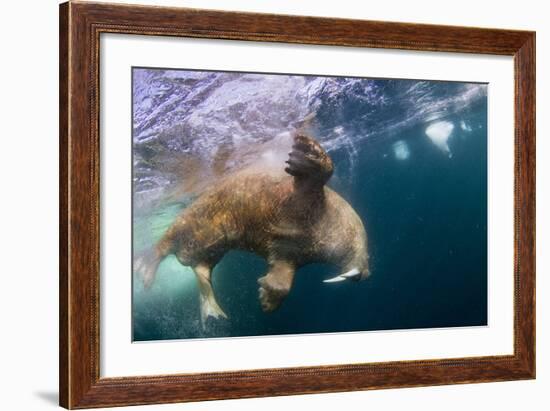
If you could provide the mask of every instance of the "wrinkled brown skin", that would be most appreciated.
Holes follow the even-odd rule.
[[[202,195],[190,206],[181,213],[156,246],[155,252],[157,261],[170,254],[175,254],[181,264],[193,267],[198,279],[201,293],[201,302],[208,301],[214,311],[201,307],[203,320],[209,316],[226,316],[215,301],[210,279],[211,270],[229,250],[238,249],[251,251],[265,258],[269,265],[269,272],[258,280],[260,301],[264,311],[271,311],[277,308],[291,289],[295,271],[302,266],[311,263],[331,263],[344,273],[355,268],[362,274],[356,279],[364,279],[369,275],[366,233],[361,220],[349,204],[333,190],[325,186],[333,171],[332,161],[316,141],[304,135],[296,135],[285,171],[248,169],[223,180]],[[150,283],[153,278],[146,278]]]

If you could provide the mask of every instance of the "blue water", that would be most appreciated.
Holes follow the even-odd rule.
[[[322,283],[323,279],[335,276],[334,267],[314,263],[299,270],[290,294],[275,313],[262,313],[258,299],[257,279],[265,274],[268,265],[258,255],[232,250],[213,270],[213,286],[218,302],[230,319],[226,320],[209,319],[203,329],[200,323],[198,288],[191,268],[181,266],[172,255],[162,262],[151,290],[144,290],[136,274],[133,283],[133,335],[135,341],[193,338],[246,336],[487,325],[487,98],[485,85],[404,80],[323,78],[315,77],[248,75],[134,68],[134,200],[133,233],[135,254],[155,243],[177,215],[200,194],[200,186],[214,184],[217,175],[226,175],[244,165],[238,161],[259,156],[274,135],[304,124],[329,152],[335,165],[335,174],[328,184],[352,205],[363,221],[368,235],[371,277],[362,282]],[[171,157],[188,165],[182,170],[169,166]],[[430,138],[426,130],[435,123],[436,137]],[[224,148],[222,169],[217,161]]]

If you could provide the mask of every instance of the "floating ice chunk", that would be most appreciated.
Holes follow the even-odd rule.
[[[446,154],[451,158],[452,154],[448,145],[448,140],[452,133],[454,128],[454,124],[448,121],[439,121],[431,124],[426,128],[425,132],[428,137],[436,147]]]
[[[336,134],[340,135],[344,134],[344,127],[342,126],[335,126],[333,130]]]
[[[463,120],[460,121],[460,126],[463,131],[470,132],[472,131],[472,127]]]
[[[408,146],[406,142],[402,140],[399,140],[392,145],[393,151],[396,159],[400,160],[404,160],[408,159],[410,155],[410,151]]]

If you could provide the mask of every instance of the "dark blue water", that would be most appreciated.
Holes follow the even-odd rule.
[[[334,267],[316,264],[304,267],[298,271],[290,294],[278,310],[268,314],[261,312],[256,280],[265,274],[267,266],[263,259],[247,252],[232,251],[216,267],[213,274],[213,286],[219,303],[230,320],[208,320],[204,329],[200,324],[198,288],[191,270],[170,257],[161,264],[157,280],[150,291],[144,291],[138,279],[134,278],[133,327],[135,341],[170,339],[381,330],[487,325],[487,114],[486,95],[472,99],[458,106],[451,97],[463,91],[458,83],[429,82],[423,93],[422,111],[414,121],[402,121],[415,113],[415,99],[405,101],[403,90],[410,90],[416,82],[376,80],[374,88],[379,97],[359,100],[337,90],[316,106],[316,118],[311,130],[319,135],[330,128],[336,134],[346,133],[345,143],[337,145],[334,139],[325,141],[337,171],[328,184],[351,204],[363,220],[367,232],[372,276],[364,282],[323,283],[322,280],[335,275]],[[170,199],[155,203],[134,212],[134,250],[138,251],[157,240],[186,202]],[[445,149],[427,136],[426,128],[435,122],[451,127]],[[148,170],[156,168],[151,156],[147,165]],[[134,162],[134,171],[144,165]],[[375,124],[384,124],[373,132]]]

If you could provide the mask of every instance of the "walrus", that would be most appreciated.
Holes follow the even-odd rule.
[[[275,170],[268,168],[249,168],[223,179],[202,194],[178,216],[156,245],[136,259],[135,267],[147,288],[152,284],[159,264],[166,256],[174,254],[182,265],[192,267],[199,284],[201,321],[203,326],[208,317],[228,318],[217,302],[212,288],[211,271],[228,251],[238,249],[251,251],[265,258],[268,264],[268,272],[258,280],[261,307],[265,313],[278,308],[291,289],[296,271],[308,263],[328,263],[338,268],[341,274],[325,281],[363,280],[370,275],[368,265],[367,235],[361,219],[347,201],[326,185],[333,173],[333,161],[318,142],[304,133],[295,133],[286,166]]]

